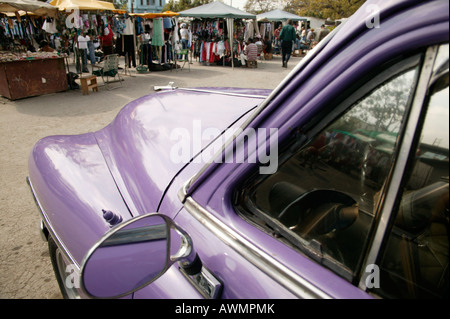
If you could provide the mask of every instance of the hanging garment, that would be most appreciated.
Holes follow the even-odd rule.
[[[113,22],[114,22],[114,28],[117,33],[122,34],[123,34],[126,26],[124,21],[117,18],[115,18]]]
[[[123,35],[124,39],[124,51],[127,55],[128,59],[127,63],[129,68],[131,68],[131,64],[134,67],[136,67],[136,63],[134,46],[133,35]]]
[[[142,47],[142,59],[141,63],[144,65],[146,65],[150,66],[152,63],[153,58],[152,57],[152,46],[149,44],[143,44]]]
[[[125,18],[125,28],[123,32],[124,35],[133,35],[133,30],[134,26],[132,20],[131,22],[131,18],[127,18],[126,20]]]
[[[210,58],[211,50],[211,44],[212,43],[208,42],[206,44],[205,42],[206,50],[206,54],[205,61],[208,62],[209,62]]]
[[[50,19],[45,19],[44,23],[42,27],[42,29],[48,33],[52,34],[57,33],[58,33],[58,30],[56,28],[56,22],[54,20]]]
[[[212,63],[213,63],[215,59],[215,55],[214,50],[216,45],[215,43],[211,43],[210,48],[210,53],[209,62]]]
[[[136,33],[136,35],[140,35],[144,32],[143,19],[141,17],[137,17],[135,21]]]
[[[156,19],[154,19],[154,27],[153,32],[152,45],[155,46],[161,47],[164,46],[164,35],[163,30],[162,19],[158,18]]]
[[[150,37],[154,36],[153,35],[153,24],[152,20],[148,19],[147,19],[145,20],[144,21],[144,32],[145,30],[149,31]]]
[[[220,56],[224,55],[225,49],[225,45],[223,41],[219,41],[217,44],[217,47],[216,54]]]
[[[165,29],[171,29],[173,25],[172,20],[171,18],[163,18],[163,25]]]
[[[249,40],[247,39],[253,38],[254,32],[254,26],[252,22],[248,22],[246,25],[244,36],[244,41],[246,42]]]
[[[83,25],[82,23],[84,29],[87,30],[90,28],[89,19],[89,18],[88,14],[82,14],[81,16]]]

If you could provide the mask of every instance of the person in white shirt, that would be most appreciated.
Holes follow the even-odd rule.
[[[256,37],[255,43],[258,48],[258,55],[259,57],[262,53],[263,55],[263,51],[264,45],[262,41],[261,42],[261,37],[262,36],[258,35]]]
[[[181,24],[180,34],[182,46],[182,49],[188,49],[189,43],[189,29],[188,31],[187,26],[184,22],[183,24]],[[185,59],[187,59],[187,56],[185,56]]]
[[[184,22],[181,26],[180,33],[181,38],[183,46],[183,49],[186,49],[188,47],[189,37],[189,29],[188,31],[187,26]]]
[[[79,35],[77,39],[76,50],[77,54],[76,65],[77,72],[80,73],[80,58],[81,60],[82,68],[82,72],[86,73],[90,73],[87,67],[87,59],[88,41],[90,41],[90,37],[84,32],[81,32],[83,33]]]

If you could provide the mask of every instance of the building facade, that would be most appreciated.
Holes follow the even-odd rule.
[[[139,13],[150,12],[162,12],[164,6],[166,2],[165,0],[130,0],[132,1],[128,1],[128,8],[129,12]]]

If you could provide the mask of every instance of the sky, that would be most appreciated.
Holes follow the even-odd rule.
[[[241,10],[244,10],[244,7],[247,1],[248,0],[220,0],[224,3],[232,6],[237,8]],[[283,9],[283,5],[281,5],[277,8],[279,9]]]
[[[230,5],[237,8],[241,10],[243,10],[245,5],[247,1],[248,0],[223,0],[224,3]]]

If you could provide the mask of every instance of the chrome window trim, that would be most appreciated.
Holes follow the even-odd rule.
[[[43,223],[49,234],[53,239],[58,247],[60,251],[69,263],[73,264],[78,272],[79,272],[81,268],[80,266],[70,253],[53,228],[38,198],[36,194],[33,186],[31,180],[27,176],[27,182],[30,188],[35,201],[40,213],[41,223]]]
[[[183,201],[185,210],[210,231],[214,233],[221,241],[242,256],[261,271],[299,298],[310,299],[331,299],[332,297],[296,273],[250,242],[217,218],[193,199],[191,196],[187,197],[187,192],[188,182],[180,190],[178,194],[179,199]]]
[[[186,91],[202,93],[207,93],[214,94],[231,96],[236,97],[252,98],[261,99],[265,99],[268,97],[265,95],[248,94],[232,92],[218,91],[204,89],[188,88],[177,88],[176,90],[182,91]]]
[[[404,138],[400,146],[399,153],[388,188],[385,192],[386,196],[382,205],[379,222],[375,230],[374,236],[368,252],[358,287],[366,292],[367,289],[366,280],[371,274],[364,271],[370,265],[376,264],[383,240],[387,234],[389,223],[393,214],[394,207],[397,197],[397,190],[399,190],[403,179],[404,171],[408,161],[414,142],[416,135],[416,128],[420,120],[422,108],[426,98],[429,85],[433,75],[434,62],[438,52],[439,46],[432,46],[427,49],[423,65],[420,71],[420,76],[418,82],[417,89],[414,95],[413,101],[404,134]],[[394,192],[389,190],[396,190]]]

